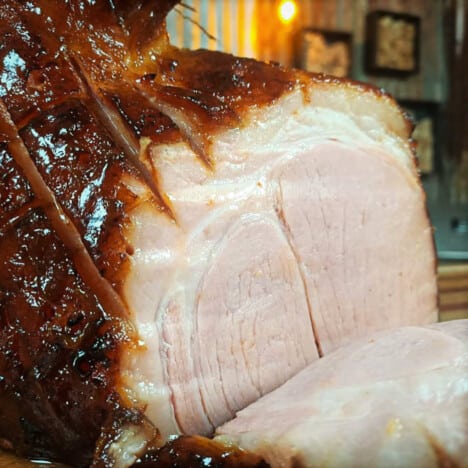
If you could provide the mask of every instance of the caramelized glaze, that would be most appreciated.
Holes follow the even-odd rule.
[[[144,137],[149,138],[154,143],[161,144],[172,143],[183,140],[181,134],[178,128],[170,118],[152,106],[148,106],[148,100],[142,94],[132,88],[120,86],[119,89],[105,91],[105,95],[115,106],[121,116],[131,130],[136,139]]]
[[[59,202],[77,227],[91,255],[102,274],[118,289],[120,279],[119,275],[128,259],[128,246],[124,236],[126,224],[126,212],[137,198],[124,184],[122,180],[125,176],[138,178],[136,171],[126,160],[124,155],[92,114],[81,103],[71,102],[56,108],[35,119],[21,131],[21,136],[36,166],[47,184],[51,188]]]
[[[0,436],[3,440],[2,446],[33,456],[76,460],[78,465],[87,463],[91,459],[101,426],[109,411],[108,399],[113,390],[115,369],[118,358],[119,323],[105,313],[95,295],[77,274],[70,254],[55,233],[42,209],[37,207],[25,211],[15,218],[15,222],[3,227],[0,237],[0,360],[0,400],[2,411],[0,422]],[[31,199],[30,188],[5,150],[2,168],[9,167],[9,172],[15,179],[24,199]],[[4,208],[8,201],[3,199],[0,208]]]
[[[159,450],[149,453],[135,464],[134,468],[235,468],[267,468],[269,465],[258,456],[247,452],[233,446],[228,446],[216,441],[197,436],[182,436],[174,439],[168,442],[164,447]]]
[[[0,45],[0,97],[5,103],[14,122],[20,127],[33,117],[39,115],[43,110],[54,106],[70,97],[79,97],[82,93],[79,83],[69,65],[63,56],[56,55],[57,50],[47,51],[37,35],[32,32],[29,26],[19,14],[19,8],[15,2],[4,2],[0,9],[0,34],[2,38]]]
[[[34,202],[34,196],[28,183],[21,174],[18,167],[8,151],[6,143],[0,143],[0,188],[0,233],[10,225],[16,221]]]
[[[147,424],[138,408],[124,408],[116,390],[118,386],[118,363],[122,348],[129,340],[128,326],[119,315],[109,315],[89,284],[80,275],[75,267],[74,258],[77,252],[71,252],[63,243],[45,213],[49,209],[47,200],[36,197],[11,154],[7,143],[1,143],[0,148],[3,185],[9,192],[0,191],[0,211],[8,221],[2,224],[0,234],[0,447],[34,458],[73,461],[73,466],[87,466],[95,455],[97,445],[101,459],[106,458],[106,441],[117,436],[121,428],[128,424]],[[155,429],[149,429],[148,439],[156,437]]]
[[[169,45],[163,19],[177,0],[140,0],[132,3],[122,0],[34,0],[26,2],[11,1],[0,4],[0,96],[27,150],[28,156],[65,214],[73,222],[91,259],[116,291],[121,292],[133,247],[128,244],[129,212],[139,201],[123,182],[130,178],[145,187],[152,175],[130,158],[130,153],[140,154],[139,139],[145,137],[158,145],[186,139],[210,168],[214,165],[210,150],[212,137],[221,130],[242,125],[244,112],[273,102],[297,85],[298,75],[279,67],[220,53],[177,50]],[[123,407],[116,392],[121,351],[128,338],[123,318],[105,310],[89,277],[78,273],[72,253],[51,223],[44,200],[39,199],[7,150],[11,135],[3,134],[0,126],[0,408],[0,446],[27,455],[83,465],[110,466],[114,463],[107,450],[125,424],[148,425],[138,406]],[[182,437],[140,459],[139,466],[266,466],[259,458],[199,437]],[[171,214],[158,187],[147,187],[160,211]],[[192,134],[179,122],[181,113],[190,125]],[[148,437],[157,438],[156,429],[150,428]],[[128,139],[115,138],[120,128]],[[120,121],[110,122],[118,114]]]

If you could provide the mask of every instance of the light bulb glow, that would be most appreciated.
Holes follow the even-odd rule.
[[[286,0],[288,1],[282,1],[278,8],[278,14],[281,21],[281,22],[285,23],[289,23],[293,20],[297,13],[297,7],[295,2],[291,0]]]

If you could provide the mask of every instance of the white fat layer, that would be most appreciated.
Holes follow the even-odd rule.
[[[136,461],[145,451],[148,441],[148,435],[144,427],[140,425],[131,425],[122,429],[119,433],[118,437],[110,445],[108,452],[109,457],[114,460],[114,464],[115,468],[125,468],[133,465]]]
[[[338,141],[347,145],[373,148],[378,147],[381,151],[389,154],[410,170],[414,172],[414,162],[410,153],[407,141],[402,139],[398,134],[390,131],[383,125],[379,115],[371,112],[372,108],[366,107],[364,101],[361,107],[352,112],[338,97],[333,99],[334,107],[330,107],[330,102],[318,103],[314,95],[311,95],[309,104],[304,103],[303,91],[295,91],[282,98],[280,102],[273,106],[253,112],[246,127],[229,130],[218,137],[212,150],[217,166],[217,177],[223,179],[238,175],[239,171],[253,173],[248,169],[266,165],[265,157],[274,154],[283,158],[292,158],[299,154],[327,141]],[[223,164],[227,166],[228,171],[223,171]],[[276,164],[276,159],[269,162]]]

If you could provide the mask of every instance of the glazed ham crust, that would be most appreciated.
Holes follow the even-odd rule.
[[[73,253],[65,247],[45,213],[47,209],[44,203],[33,194],[30,186],[10,153],[9,144],[3,143],[1,148],[2,186],[9,192],[2,192],[0,205],[5,216],[1,225],[0,248],[0,295],[2,331],[0,345],[2,352],[1,366],[2,404],[1,430],[7,448],[14,446],[17,451],[34,455],[76,459],[78,464],[87,463],[107,417],[103,409],[108,406],[117,406],[115,391],[115,371],[118,358],[121,325],[117,319],[108,316],[91,288],[79,275],[74,264]],[[74,444],[79,439],[84,451],[80,453]]]
[[[130,466],[147,452],[153,453],[171,434],[210,434],[242,408],[276,388],[306,366],[352,338],[380,328],[431,323],[436,317],[436,296],[433,241],[424,198],[408,138],[412,127],[390,97],[368,86],[214,52],[178,50],[170,45],[163,20],[176,1],[4,1],[0,6],[0,178],[0,233],[2,272],[0,276],[0,400],[3,410],[0,425],[1,445],[20,454],[85,465]],[[192,452],[199,440],[183,439]]]
[[[137,34],[153,30],[152,46],[158,41],[167,42],[162,21],[173,2],[143,3],[132,8],[116,2],[114,11],[106,1],[92,6],[80,3],[40,2],[33,3],[7,2],[0,7],[0,27],[3,39],[0,47],[2,114],[2,189],[1,193],[2,247],[2,417],[0,424],[4,447],[28,455],[87,464],[96,450],[96,464],[114,460],[102,450],[112,436],[104,433],[128,423],[142,425],[142,413],[119,394],[118,364],[123,347],[135,342],[131,324],[121,322],[130,315],[120,295],[121,284],[127,273],[132,247],[124,237],[127,213],[136,205],[148,203],[158,213],[167,210],[152,177],[138,162],[140,138],[147,137],[156,143],[182,140],[178,127],[166,116],[150,105],[129,77],[135,72],[124,67],[123,60],[127,53],[143,45]],[[90,273],[81,259],[85,251],[117,296],[96,284],[94,272]],[[33,192],[23,172],[31,173],[30,166],[34,175],[51,193],[44,197],[44,190]],[[21,139],[22,152],[14,148],[15,139]],[[106,303],[118,302],[103,309],[99,296]],[[57,222],[65,235],[57,236]],[[77,233],[82,242],[70,241]],[[110,26],[114,35],[109,39],[107,31]],[[58,212],[50,208],[52,204],[60,206]],[[84,22],[91,27],[92,33],[82,26]],[[30,272],[23,270],[28,263],[32,267]],[[124,42],[129,44],[128,52],[122,48]],[[129,186],[139,188],[131,193]],[[21,159],[21,168],[14,160]]]

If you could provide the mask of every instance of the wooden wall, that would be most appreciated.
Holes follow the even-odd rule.
[[[167,24],[169,34],[174,45],[193,49],[202,48],[213,50],[219,50],[231,53],[235,55],[252,57],[256,57],[255,0],[184,0],[182,5],[178,6],[168,15]],[[202,30],[208,31],[208,35]]]
[[[439,319],[443,321],[459,319],[468,319],[468,264],[448,264],[439,266],[438,271],[439,303]]]
[[[422,100],[436,102],[444,102],[447,94],[447,82],[443,35],[443,0],[296,0],[299,7],[299,13],[293,24],[285,26],[279,22],[277,15],[278,0],[183,0],[194,11],[180,6],[168,16],[168,27],[173,43],[179,46],[194,48],[207,48],[227,51],[238,55],[255,57],[262,60],[278,62],[292,66],[294,53],[294,37],[301,28],[308,27],[351,32],[354,38],[353,53],[353,78],[369,82],[384,88],[399,99],[406,100]],[[389,78],[366,75],[364,68],[364,49],[365,19],[367,12],[378,9],[410,13],[420,16],[422,20],[421,63],[421,73],[407,78]],[[212,40],[184,16],[199,24],[217,38]]]
[[[263,37],[259,39],[257,54],[260,59],[280,61],[291,66],[293,59],[291,54],[285,55],[285,49],[281,50],[281,45],[291,41],[298,30],[304,27],[351,32],[353,36],[353,64],[352,75],[355,79],[372,83],[387,90],[401,100],[418,100],[442,102],[447,98],[447,76],[444,52],[443,17],[443,0],[302,0],[298,1],[300,13],[293,27],[285,28],[280,32],[281,24],[276,22],[269,32],[266,27],[259,29]],[[367,75],[364,68],[365,40],[365,21],[367,13],[376,10],[386,10],[413,14],[421,17],[421,72],[406,78],[390,78]],[[276,0],[256,0],[259,5],[259,24],[268,24],[267,9],[274,9]],[[272,50],[266,44],[273,41],[277,50]],[[282,36],[279,44],[273,37]]]

